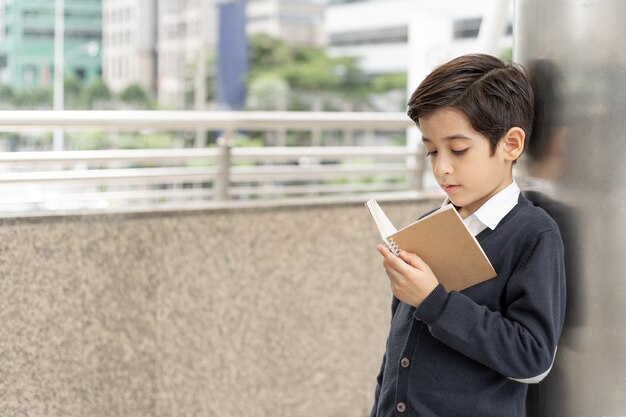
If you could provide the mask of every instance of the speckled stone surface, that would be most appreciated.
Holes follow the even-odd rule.
[[[297,207],[36,218],[0,219],[0,417],[74,416],[125,416],[362,417],[368,415],[388,328],[390,295],[388,283],[375,247],[379,240],[373,221],[363,204],[348,203]],[[406,225],[437,202],[382,202],[383,207],[396,226]]]

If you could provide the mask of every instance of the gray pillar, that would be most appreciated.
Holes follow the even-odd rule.
[[[626,55],[624,47],[626,39],[626,2],[619,0],[526,0],[516,2],[514,45],[514,60],[527,68],[535,86],[538,120],[528,148],[529,174],[534,176],[547,198],[561,220],[568,267],[568,313],[553,372],[539,387],[539,399],[533,412],[543,416],[626,416],[626,265],[626,116]]]

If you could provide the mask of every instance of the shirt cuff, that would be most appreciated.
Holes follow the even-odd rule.
[[[443,285],[439,284],[424,300],[419,307],[415,310],[414,315],[415,318],[426,323],[434,322],[439,316],[445,307],[449,294],[445,289]]]

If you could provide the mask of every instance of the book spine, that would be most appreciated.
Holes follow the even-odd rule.
[[[387,238],[387,242],[386,243],[388,248],[394,255],[399,256],[400,256],[400,251],[401,251],[400,247],[396,244],[392,238]]]

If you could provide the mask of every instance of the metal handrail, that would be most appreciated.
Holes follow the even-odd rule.
[[[28,172],[20,173],[3,173],[0,177],[0,184],[12,183],[37,182],[66,182],[89,181],[101,181],[105,180],[110,181],[136,179],[164,179],[191,180],[198,179],[200,180],[214,178],[217,173],[217,169],[205,168],[153,168],[131,169],[99,169],[95,170],[57,171]]]
[[[156,149],[122,150],[70,151],[7,152],[0,152],[0,163],[27,163],[66,162],[89,161],[93,162],[102,161],[169,161],[215,159],[221,154],[220,148],[188,148],[186,149]],[[337,146],[321,147],[266,147],[232,148],[232,156],[238,160],[292,160],[303,157],[360,157],[367,156],[381,158],[406,156],[406,147],[341,147]]]
[[[83,162],[126,161],[140,161],[144,162],[153,161],[172,161],[202,159],[213,159],[220,155],[220,150],[215,148],[205,149],[189,148],[191,149],[151,149],[129,150],[106,150],[84,151],[49,151],[27,152],[0,152],[0,163],[22,163],[75,162],[79,161]]]
[[[420,191],[423,166],[418,156],[422,150],[416,146],[302,146],[233,147],[233,133],[251,130],[276,131],[294,130],[403,131],[414,125],[403,113],[225,112],[135,111],[9,111],[0,113],[0,131],[30,132],[61,128],[67,130],[88,130],[92,129],[153,131],[158,130],[213,130],[222,134],[217,144],[207,148],[62,151],[0,152],[0,182],[5,198],[0,198],[0,212],[3,204],[11,206],[30,205],[37,210],[45,206],[45,198],[55,198],[53,206],[66,197],[76,202],[113,202],[146,200],[169,207],[172,201],[193,201],[210,199],[213,203],[233,199],[294,197],[357,193]],[[18,196],[22,184],[28,185],[30,194],[22,198]],[[31,189],[38,184],[50,184],[44,188]]]
[[[391,112],[387,113],[361,112],[234,112],[216,111],[106,111],[0,111],[0,131],[12,131],[23,129],[86,128],[117,129],[151,129],[155,130],[172,129],[199,129],[233,131],[243,129],[275,130],[279,128],[309,130],[316,128],[328,130],[337,129],[360,129],[401,130],[414,126],[413,122],[403,113]]]

